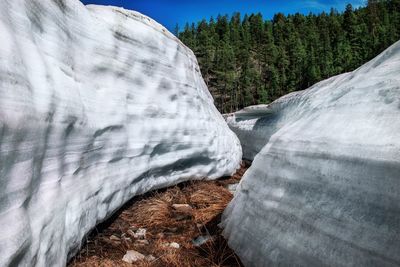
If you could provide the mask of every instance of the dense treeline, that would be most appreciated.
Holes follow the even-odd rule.
[[[400,39],[400,0],[369,0],[365,7],[354,9],[349,3],[344,12],[340,13],[333,9],[329,13],[313,14],[306,15],[298,14],[286,16],[280,13],[276,14],[272,20],[265,21],[260,13],[242,16],[238,13],[228,16],[219,16],[215,21],[212,17],[208,23],[205,19],[197,24],[187,25],[179,34],[179,38],[194,51],[198,59],[204,79],[215,99],[216,105],[221,112],[231,112],[253,104],[268,103],[283,95],[293,91],[304,89],[319,81],[337,74],[353,70],[378,54],[391,44]]]

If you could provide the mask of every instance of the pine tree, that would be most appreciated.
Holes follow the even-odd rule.
[[[226,15],[219,15],[217,19],[203,20],[196,24],[186,24],[184,28],[179,34],[179,38],[194,51],[198,59],[202,74],[215,100],[216,105],[221,112],[231,112],[253,104],[268,103],[283,95],[296,90],[304,89],[321,80],[337,74],[352,70],[374,57],[388,46],[400,38],[400,0],[368,0],[366,7],[355,9],[349,3],[342,14],[333,8],[328,14],[324,12],[318,15],[313,14],[303,15],[298,13],[293,15],[276,14],[272,20],[264,20],[261,14],[246,14],[242,17],[240,13],[235,13],[230,17]],[[175,31],[179,31],[178,25]]]
[[[178,38],[180,30],[179,27],[179,26],[177,23],[174,29],[174,32],[173,32],[175,36],[177,36]]]

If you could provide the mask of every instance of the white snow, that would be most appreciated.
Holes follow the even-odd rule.
[[[166,29],[146,16],[119,8],[94,6],[86,7],[77,0],[1,0],[0,5],[0,247],[0,266],[64,266],[66,262],[79,248],[85,235],[98,223],[102,221],[135,195],[190,179],[215,178],[232,174],[239,165],[241,158],[241,149],[238,139],[229,129],[217,110],[201,76],[195,56]]]
[[[242,111],[228,118],[229,126],[237,132],[243,145],[245,156],[252,157],[256,154],[252,165],[243,178],[233,200],[225,211],[223,218],[224,234],[229,239],[229,244],[238,254],[246,266],[400,266],[400,42],[397,42],[376,58],[353,72],[337,76],[319,83],[307,90],[288,95],[265,107],[257,107]]]
[[[270,120],[261,125],[260,124],[261,121],[260,118],[265,117],[273,117],[274,113],[268,105],[260,105],[254,106],[247,107],[235,113],[225,115],[225,118],[230,128],[235,132],[239,139],[240,139],[243,151],[243,158],[249,160],[253,160],[256,154],[258,154],[263,147],[265,146],[269,139],[268,136],[271,136],[274,129],[269,124]],[[268,135],[265,130],[269,130],[270,132]],[[264,127],[265,123],[269,127]]]

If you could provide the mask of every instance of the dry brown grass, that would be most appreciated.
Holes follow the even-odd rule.
[[[220,215],[233,196],[224,186],[238,182],[247,168],[243,166],[236,174],[228,179],[216,181],[199,181],[186,183],[163,190],[150,193],[144,196],[133,200],[122,208],[120,212],[104,224],[99,226],[89,237],[86,243],[76,257],[69,263],[69,267],[77,267],[96,266],[100,267],[121,266],[157,267],[212,266],[241,266],[241,262],[228,246],[217,225],[220,221]],[[127,250],[135,250],[146,255],[152,255],[156,258],[153,262],[145,261],[136,262],[132,265],[121,261]],[[142,244],[129,235],[129,231],[140,227],[147,229],[146,239],[150,244]],[[192,244],[192,240],[201,235],[209,235],[213,237],[200,247],[196,247]],[[191,206],[191,210],[183,212],[174,209],[172,204],[187,204]],[[174,248],[164,245],[173,242],[180,244],[180,249]],[[110,236],[116,236],[121,240],[111,240]]]
[[[231,200],[233,196],[228,190],[223,187],[219,186],[212,182],[207,183],[198,183],[193,186],[193,192],[190,197],[190,202],[192,206],[196,207],[194,214],[194,218],[197,223],[205,224],[211,221],[217,216],[222,213],[227,205]]]

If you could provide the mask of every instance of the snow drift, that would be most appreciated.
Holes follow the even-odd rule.
[[[2,0],[0,4],[0,216],[0,266],[63,266],[79,247],[84,236],[97,224],[135,195],[190,179],[215,178],[233,173],[241,161],[241,148],[236,136],[231,132],[216,108],[202,78],[194,55],[161,25],[138,13],[111,7],[90,6],[86,7],[76,0]]]
[[[270,105],[258,105],[247,107],[235,113],[225,115],[225,118],[229,126],[236,134],[241,142],[243,153],[243,158],[252,161],[254,158],[266,144],[271,136],[276,130],[276,117],[279,112],[273,112]],[[277,101],[273,104],[277,108]]]
[[[400,43],[399,41],[376,58],[353,72],[337,76],[319,83],[307,90],[290,94],[267,106],[250,108],[228,118],[231,128],[240,131],[239,136],[248,156],[260,151],[254,158],[253,164],[244,177],[235,196],[223,216],[224,235],[229,239],[229,243],[247,266],[400,266]],[[253,138],[259,141],[253,145]]]

